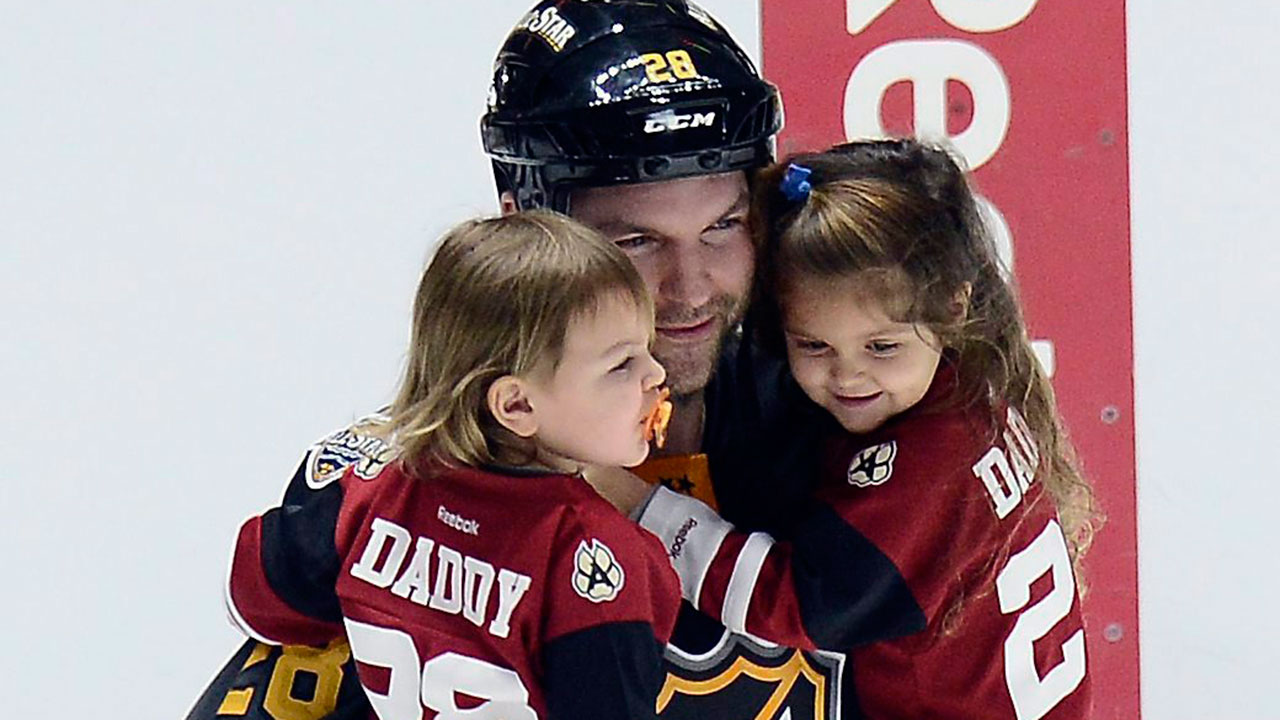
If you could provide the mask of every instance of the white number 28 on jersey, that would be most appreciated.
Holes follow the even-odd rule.
[[[471,657],[452,652],[441,653],[421,665],[416,647],[408,634],[398,630],[370,625],[347,619],[345,623],[353,654],[359,662],[391,670],[387,692],[383,694],[365,689],[371,704],[381,720],[421,720],[423,706],[434,711],[438,720],[537,720],[537,713],[528,705],[528,690],[514,671]],[[476,707],[463,709],[457,706],[455,692],[486,701]]]
[[[1054,626],[1068,615],[1075,597],[1075,586],[1071,563],[1063,533],[1057,522],[1051,519],[1041,534],[1022,551],[1012,556],[997,578],[997,594],[1001,611],[1006,614],[1022,611],[1004,645],[1004,662],[1006,681],[1018,720],[1039,720],[1080,684],[1085,674],[1085,644],[1083,630],[1078,630],[1062,646],[1063,660],[1041,677],[1035,665],[1034,643],[1048,634]],[[1054,587],[1045,597],[1028,608],[1032,584],[1046,573],[1051,573]]]

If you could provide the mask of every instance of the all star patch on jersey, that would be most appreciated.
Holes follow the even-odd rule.
[[[592,602],[597,603],[612,601],[617,597],[623,586],[625,578],[623,570],[609,547],[593,537],[589,546],[585,541],[580,542],[575,557],[572,585],[575,592],[582,597]]]
[[[893,472],[893,463],[896,456],[896,440],[867,448],[855,455],[848,468],[847,477],[849,483],[859,487],[868,487],[881,485],[891,477]]]
[[[310,488],[318,490],[340,478],[347,468],[354,466],[354,472],[360,477],[368,479],[376,476],[395,455],[394,447],[388,440],[373,435],[368,427],[387,419],[385,415],[375,414],[359,419],[354,423],[331,434],[313,445],[308,451],[305,461],[305,481]]]

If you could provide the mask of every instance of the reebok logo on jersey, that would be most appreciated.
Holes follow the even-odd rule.
[[[582,597],[594,603],[600,603],[614,600],[620,592],[624,583],[623,569],[607,545],[593,538],[589,546],[585,541],[580,542],[575,557],[572,585],[575,592]]]
[[[859,452],[850,463],[847,473],[847,478],[849,483],[859,487],[868,487],[881,485],[889,479],[893,472],[893,462],[896,457],[896,440],[890,442],[867,448]]]
[[[477,520],[465,518],[450,511],[442,505],[438,507],[437,518],[446,525],[461,532],[475,536],[479,535],[479,524]]]
[[[688,535],[691,530],[699,524],[695,518],[689,518],[681,526],[678,530],[674,539],[669,549],[669,557],[673,560],[679,558],[687,541]]]

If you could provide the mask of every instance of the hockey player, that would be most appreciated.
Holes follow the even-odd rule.
[[[481,128],[504,209],[551,207],[588,222],[621,247],[642,275],[656,306],[655,356],[665,366],[676,407],[665,451],[640,468],[657,481],[716,502],[723,515],[742,526],[786,537],[795,505],[808,493],[805,480],[816,476],[815,427],[825,419],[804,400],[779,359],[742,340],[739,323],[748,295],[755,256],[746,222],[749,200],[747,172],[769,162],[782,118],[777,89],[760,78],[749,59],[713,17],[683,0],[615,0],[611,2],[541,2],[518,23],[497,55],[490,106]],[[736,634],[686,607],[668,652],[663,718],[750,717],[839,718],[847,664],[837,655],[799,652]],[[331,720],[366,717],[368,708],[344,644],[321,650],[261,646],[250,642],[231,659],[192,709],[188,720],[325,718]],[[356,425],[324,438],[308,451],[286,491],[285,504],[305,504],[309,495],[353,465],[382,462],[390,447]]]
[[[369,700],[381,720],[417,720],[427,709],[446,719],[471,712],[514,720],[543,718],[626,720],[655,717],[655,700],[663,679],[661,655],[681,604],[678,583],[661,545],[596,494],[580,475],[585,465],[635,466],[648,455],[649,418],[666,374],[649,353],[654,311],[646,287],[622,253],[586,227],[555,213],[537,210],[463,224],[444,237],[418,288],[406,374],[387,417],[367,422],[368,433],[395,440],[397,457],[362,464],[310,491],[305,503],[276,508],[243,524],[228,581],[228,609],[243,632],[265,643],[324,646],[347,638]]]
[[[791,372],[810,399],[839,424],[825,437],[821,478],[812,503],[787,540],[738,530],[699,501],[658,488],[639,519],[665,541],[675,561],[686,599],[731,629],[795,647],[838,651],[851,662],[855,693],[845,698],[851,717],[886,719],[1078,720],[1090,716],[1090,688],[1075,566],[1092,535],[1092,494],[1061,428],[1050,386],[1034,356],[1013,291],[1003,276],[964,175],[945,151],[912,140],[851,143],[782,163],[759,175],[757,209],[763,239],[760,304],[766,341],[785,348]]]

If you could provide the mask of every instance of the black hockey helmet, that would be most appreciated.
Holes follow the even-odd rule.
[[[693,3],[682,0],[543,0],[515,26],[496,58],[487,112],[481,120],[482,143],[493,162],[498,191],[512,191],[520,208],[548,207],[567,212],[570,191],[574,188],[656,181],[757,167],[772,160],[774,137],[782,125],[782,109],[776,87],[762,79],[749,58],[716,20]]]

